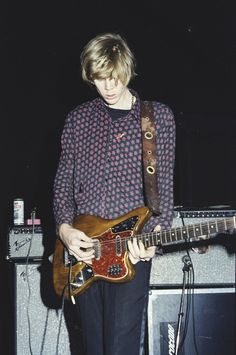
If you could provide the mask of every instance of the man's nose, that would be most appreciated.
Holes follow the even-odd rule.
[[[106,78],[105,81],[105,88],[106,90],[110,90],[110,89],[114,88],[114,79],[108,78]]]

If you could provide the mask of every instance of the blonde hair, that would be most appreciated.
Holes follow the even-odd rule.
[[[81,61],[82,77],[85,82],[93,83],[94,79],[112,78],[119,79],[125,87],[135,75],[135,59],[133,54],[124,38],[122,38],[119,34],[111,33],[105,33],[97,36],[88,42],[88,43],[83,50],[80,57]]]

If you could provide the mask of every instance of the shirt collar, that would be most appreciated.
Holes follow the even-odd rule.
[[[134,117],[139,123],[140,121],[140,99],[138,93],[134,90],[130,88],[129,89],[130,91],[136,98],[135,102],[128,115],[127,118]],[[93,100],[93,102],[97,110],[103,110],[107,112],[104,102],[100,97],[97,97],[97,98]]]

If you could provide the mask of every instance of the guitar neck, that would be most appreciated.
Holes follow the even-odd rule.
[[[208,238],[212,238],[215,234],[222,233],[229,230],[236,228],[235,216],[233,217],[227,218],[200,223],[170,229],[157,232],[153,232],[145,234],[134,236],[140,241],[142,241],[145,247],[154,246],[165,246],[179,244],[183,243],[192,239],[197,239],[202,236],[208,236]]]

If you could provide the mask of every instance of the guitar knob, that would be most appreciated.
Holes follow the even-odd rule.
[[[121,272],[122,268],[119,264],[115,264],[110,266],[109,266],[108,270],[108,274],[112,276],[118,276]]]

